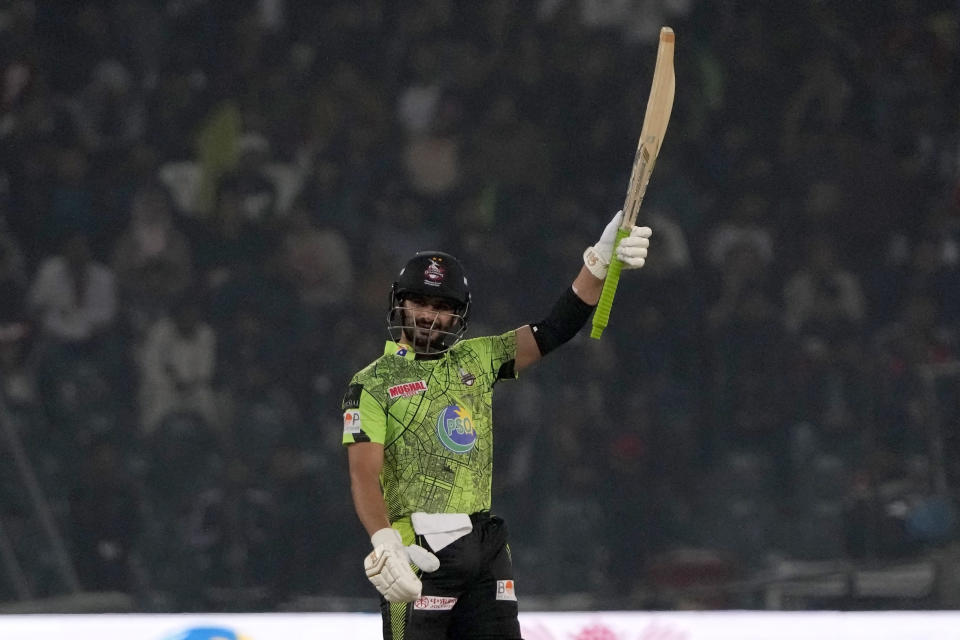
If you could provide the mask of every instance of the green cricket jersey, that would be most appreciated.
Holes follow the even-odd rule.
[[[498,336],[482,337],[461,341],[437,359],[415,359],[413,351],[394,342],[387,342],[385,353],[354,376],[342,401],[344,416],[343,443],[374,442],[384,444],[384,464],[380,478],[391,523],[406,518],[413,512],[446,513],[472,513],[490,509],[493,442],[492,397],[494,384],[500,379],[515,378],[516,332],[511,331]]]

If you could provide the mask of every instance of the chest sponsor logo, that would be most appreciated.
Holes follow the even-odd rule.
[[[388,394],[391,399],[394,399],[400,397],[411,397],[427,390],[427,386],[424,380],[413,382],[405,383],[388,388]]]
[[[497,580],[496,596],[496,600],[500,600],[517,601],[514,582],[513,580]]]
[[[457,601],[457,597],[429,596],[423,596],[414,601],[414,610],[443,611],[452,610]]]
[[[459,405],[451,405],[446,407],[440,412],[436,424],[436,433],[441,443],[444,447],[457,454],[469,453],[476,445],[477,435],[471,414],[466,408]]]
[[[362,423],[361,422],[360,412],[356,410],[349,410],[344,412],[343,421],[343,432],[346,434],[357,434],[361,432]]]

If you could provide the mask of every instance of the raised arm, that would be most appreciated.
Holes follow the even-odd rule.
[[[618,212],[607,225],[597,243],[584,252],[584,264],[572,284],[561,296],[547,317],[539,322],[522,326],[517,331],[517,353],[514,369],[519,371],[537,362],[545,355],[571,339],[583,326],[589,318],[599,299],[613,250],[613,245],[623,212]],[[635,269],[644,266],[652,232],[650,228],[634,226],[629,237],[624,238],[617,247],[617,256],[623,263],[623,269]]]

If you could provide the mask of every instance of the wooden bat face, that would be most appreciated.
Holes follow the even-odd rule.
[[[675,90],[675,79],[673,62],[675,35],[671,28],[663,27],[660,32],[660,38],[651,89],[649,97],[623,209],[625,214],[620,228],[629,231],[634,225],[667,128],[672,110]]]

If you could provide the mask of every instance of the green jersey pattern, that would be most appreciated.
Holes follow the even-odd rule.
[[[515,377],[516,333],[511,331],[501,335],[463,340],[437,359],[417,359],[402,345],[388,341],[384,355],[354,375],[342,404],[344,419],[343,444],[374,441],[384,445],[384,462],[381,481],[391,523],[417,511],[457,513],[471,513],[490,509],[493,453],[492,398],[494,385],[499,379]]]

